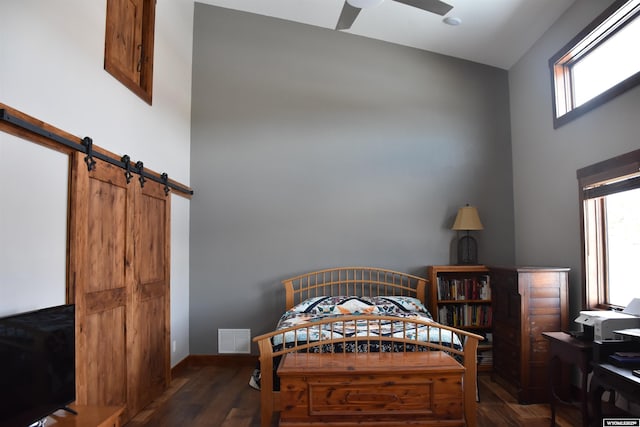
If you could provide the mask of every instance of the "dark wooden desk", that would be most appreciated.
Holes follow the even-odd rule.
[[[590,384],[589,397],[593,412],[594,424],[600,426],[602,422],[602,395],[605,390],[613,390],[631,402],[640,403],[640,378],[633,376],[631,369],[622,368],[606,363],[593,363],[593,373]]]
[[[592,342],[578,339],[565,332],[543,332],[542,334],[549,342],[549,377],[551,420],[551,427],[555,426],[555,419],[556,411],[555,406],[556,402],[559,398],[556,392],[556,386],[559,378],[567,378],[562,373],[562,362],[571,365],[577,366],[581,372],[581,401],[582,425],[585,427],[589,426],[588,407],[588,375],[592,369],[591,361],[592,359]]]

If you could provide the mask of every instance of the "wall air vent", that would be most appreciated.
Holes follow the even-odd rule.
[[[218,353],[236,353],[249,354],[251,346],[251,336],[250,329],[218,329]]]

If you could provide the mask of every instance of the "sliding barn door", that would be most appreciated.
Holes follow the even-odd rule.
[[[160,184],[147,181],[142,189],[137,181],[131,183],[136,192],[133,225],[133,258],[134,280],[128,312],[127,346],[128,352],[128,404],[133,415],[143,408],[163,392],[168,385],[170,377],[169,312],[169,280],[170,202],[171,198],[165,194],[164,189]]]
[[[147,181],[142,189],[136,175],[128,184],[122,169],[98,160],[93,170],[89,172],[82,153],[75,153],[72,165],[72,178],[70,190],[69,300],[76,303],[76,374],[77,402],[81,404],[126,405],[124,419],[129,419],[163,391],[169,380],[169,254],[169,197],[165,196],[162,186],[154,182]]]
[[[127,400],[127,365],[125,356],[127,351],[127,302],[133,278],[133,268],[127,261],[132,255],[133,251],[131,238],[133,225],[127,214],[128,208],[133,202],[132,186],[128,185],[120,169],[98,160],[94,171],[89,172],[81,154],[75,153],[73,161],[70,199],[69,286],[69,300],[76,303],[76,399],[79,404],[125,405]]]

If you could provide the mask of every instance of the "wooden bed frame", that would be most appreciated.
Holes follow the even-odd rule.
[[[439,324],[420,321],[415,319],[373,315],[350,315],[326,319],[271,332],[254,338],[253,341],[258,344],[261,370],[261,427],[271,427],[273,414],[283,410],[280,393],[273,390],[273,380],[274,358],[290,353],[305,351],[314,348],[335,348],[331,344],[357,341],[359,343],[373,343],[390,342],[418,345],[445,352],[463,361],[464,371],[461,387],[463,399],[464,423],[470,427],[476,427],[477,393],[477,346],[482,337],[473,333]],[[428,279],[386,269],[366,267],[340,267],[303,274],[283,281],[286,293],[286,310],[307,299],[318,296],[408,296],[417,298],[424,303]],[[442,331],[451,331],[457,335],[463,343],[463,350],[455,349],[448,342],[423,342],[407,336],[399,337],[361,336],[356,337],[323,339],[322,341],[295,341],[275,350],[271,340],[281,334],[281,342],[285,342],[284,333],[300,333],[308,337],[307,331],[322,324],[331,323],[353,322],[362,321],[384,322],[389,320],[402,321],[407,331],[422,325]],[[449,425],[445,421],[441,424],[436,419],[432,425]],[[400,345],[401,352],[408,352],[406,345]],[[333,356],[327,353],[328,358]]]

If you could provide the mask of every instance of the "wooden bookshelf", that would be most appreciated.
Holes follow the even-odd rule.
[[[485,265],[441,265],[437,266],[428,266],[429,287],[428,292],[428,307],[434,319],[440,323],[477,333],[487,338],[478,346],[478,370],[483,371],[491,371],[493,363],[493,350],[491,288],[489,270]]]

